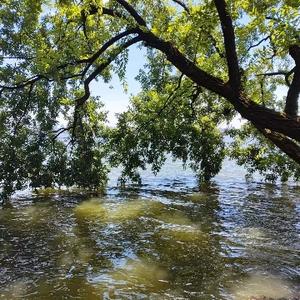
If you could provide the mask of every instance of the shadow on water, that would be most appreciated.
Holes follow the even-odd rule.
[[[298,189],[294,187],[282,187],[250,183],[227,183],[218,183],[200,192],[193,188],[173,190],[148,186],[137,189],[130,189],[119,192],[112,188],[106,197],[85,199],[50,197],[46,200],[38,199],[14,200],[10,207],[0,209],[0,299],[219,299],[246,300],[250,297],[292,297],[297,291],[299,280],[299,210]]]

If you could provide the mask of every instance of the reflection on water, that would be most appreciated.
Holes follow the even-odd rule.
[[[46,200],[36,199],[14,200],[11,206],[0,210],[0,299],[173,299],[220,299],[245,300],[255,297],[291,298],[299,292],[299,259],[300,207],[298,197],[298,187],[269,185],[223,180],[201,192],[195,191],[192,181],[186,187],[186,182],[178,180],[175,187],[162,179],[138,189],[130,189],[120,192],[112,188],[105,197],[90,199],[51,197]]]

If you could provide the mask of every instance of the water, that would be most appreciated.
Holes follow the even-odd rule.
[[[156,178],[148,172],[143,173],[144,184],[140,189],[132,188],[121,191],[115,187],[118,170],[113,171],[106,197],[91,198],[55,196],[47,198],[15,198],[10,206],[0,210],[0,299],[171,299],[219,299],[246,300],[253,296],[282,297],[290,298],[299,296],[300,268],[300,212],[299,189],[297,185],[272,185],[254,181],[246,183],[243,170],[227,162],[222,171],[213,184],[202,192],[197,191],[197,184],[190,170],[182,170],[177,163],[169,163]]]

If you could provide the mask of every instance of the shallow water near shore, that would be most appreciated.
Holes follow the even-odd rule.
[[[221,299],[244,300],[254,297],[292,298],[299,296],[300,288],[300,197],[300,188],[294,184],[287,185],[265,184],[257,181],[245,182],[243,170],[227,162],[222,171],[211,186],[200,192],[191,171],[181,169],[177,163],[169,163],[156,178],[148,172],[143,174],[144,182],[141,188],[129,188],[121,191],[115,187],[118,170],[112,172],[106,196],[96,198],[53,196],[47,198],[17,197],[13,199],[10,206],[0,209],[0,299]]]

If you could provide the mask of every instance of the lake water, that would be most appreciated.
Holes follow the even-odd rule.
[[[97,198],[56,196],[46,198],[28,197],[17,197],[12,200],[11,206],[0,209],[0,299],[164,299],[219,299],[246,300],[253,296],[298,298],[300,290],[300,203],[299,199],[300,189],[296,184],[285,185],[265,184],[256,179],[247,183],[244,178],[245,172],[228,161],[211,186],[200,192],[197,188],[197,183],[190,170],[183,170],[178,163],[169,163],[156,178],[149,172],[143,172],[143,184],[141,188],[129,188],[121,191],[115,187],[119,170],[113,170],[106,196]]]

